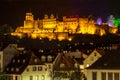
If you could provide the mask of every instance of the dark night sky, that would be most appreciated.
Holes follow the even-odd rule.
[[[7,24],[14,26],[23,25],[23,21],[24,19],[25,13],[31,11],[34,15],[36,20],[38,18],[43,18],[44,14],[46,13],[50,15],[51,13],[56,14],[60,17],[63,15],[74,15],[87,16],[91,14],[92,15],[96,17],[101,16],[104,20],[108,15],[112,14],[116,16],[116,17],[120,17],[120,6],[119,8],[120,3],[116,0],[4,0],[0,2],[0,25]]]

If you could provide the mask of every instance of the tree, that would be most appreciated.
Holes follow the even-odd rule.
[[[13,31],[12,27],[7,24],[3,24],[5,25],[0,26],[0,34],[10,34],[12,31],[13,33]]]
[[[86,80],[85,75],[84,75],[82,71],[81,73],[81,70],[79,66],[78,64],[77,69],[75,69],[73,73],[71,75],[71,80]]]

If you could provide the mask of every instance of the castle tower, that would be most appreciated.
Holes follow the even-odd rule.
[[[33,28],[34,18],[33,14],[31,13],[26,13],[26,14],[24,22],[24,28]]]

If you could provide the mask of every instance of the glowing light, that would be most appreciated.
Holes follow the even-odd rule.
[[[100,17],[98,18],[96,23],[99,25],[103,24],[102,23],[102,19]]]
[[[107,20],[108,26],[109,26],[113,27],[114,25],[115,19],[113,15],[110,15],[108,18],[108,22]]]
[[[120,18],[116,19],[115,20],[115,25],[116,27],[120,26]]]

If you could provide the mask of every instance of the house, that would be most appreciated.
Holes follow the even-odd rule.
[[[29,50],[25,50],[15,55],[14,58],[12,58],[11,62],[6,66],[4,70],[2,75],[0,76],[5,77],[6,80],[52,80],[52,76],[53,66],[54,61],[56,57],[57,56],[53,53],[49,54],[51,53],[46,53],[42,52],[42,53],[37,52],[33,52]]]
[[[0,51],[0,72],[2,72],[5,66],[7,66],[11,60],[15,55],[17,52],[16,46],[13,44],[9,44],[7,47]]]
[[[59,53],[60,57],[59,55],[59,61],[57,61],[58,63],[54,69],[53,72],[53,79],[56,80],[70,80],[75,79],[80,80],[80,78],[84,79],[85,77],[84,73],[80,70],[82,70],[81,65],[83,65],[83,60],[85,59],[81,56],[81,52],[79,51],[75,52],[71,52],[65,53],[67,52],[63,53]]]
[[[83,62],[85,68],[89,67],[91,65],[95,62],[101,57],[103,57],[101,56],[105,54],[104,50],[98,49],[94,49],[90,54]]]
[[[94,63],[89,67],[85,69],[87,69],[87,79],[90,80],[120,80],[120,49],[116,49],[118,50],[108,50],[104,52],[107,53],[100,58]]]

